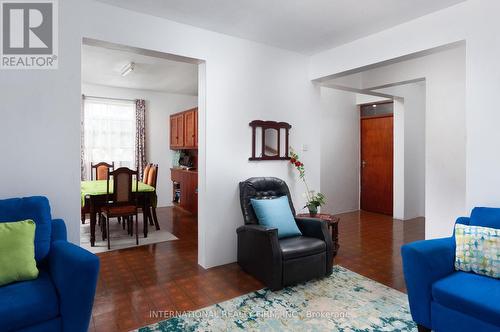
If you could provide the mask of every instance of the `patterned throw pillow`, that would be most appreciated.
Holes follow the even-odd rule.
[[[473,272],[495,278],[500,278],[500,229],[491,228],[476,226],[470,226],[459,224],[455,224],[455,230],[456,248],[455,269],[468,272]]]

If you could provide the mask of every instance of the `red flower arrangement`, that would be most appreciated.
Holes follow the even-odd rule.
[[[321,193],[309,190],[305,177],[305,170],[304,165],[299,159],[299,155],[295,152],[293,148],[290,148],[290,161],[291,165],[297,169],[299,173],[299,177],[304,183],[306,190],[305,196],[307,200],[306,206],[309,210],[311,216],[313,216],[318,212],[318,207],[326,203],[326,197]]]
[[[300,178],[304,180],[305,175],[305,171],[304,164],[299,160],[299,156],[298,155],[291,147],[290,150],[290,158],[291,156],[290,162],[299,172],[299,174]],[[307,188],[307,184],[305,184],[306,186]]]

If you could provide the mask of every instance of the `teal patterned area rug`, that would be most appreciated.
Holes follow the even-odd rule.
[[[391,288],[336,265],[330,277],[301,284],[275,292],[264,289],[195,311],[186,313],[146,327],[140,328],[138,332],[169,331],[316,331],[362,332],[367,331],[416,331],[416,326],[410,317],[407,295]]]

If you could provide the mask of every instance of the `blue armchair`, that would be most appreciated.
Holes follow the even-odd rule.
[[[63,220],[52,220],[48,200],[44,197],[28,197],[0,200],[0,222],[17,221],[28,219],[34,220],[36,224],[35,237],[35,257],[39,271],[39,277],[35,280],[13,283],[0,287],[0,331],[59,331],[84,332],[88,329],[96,287],[99,267],[99,260],[97,256],[77,246],[66,241],[66,228]]]
[[[485,332],[500,331],[500,280],[472,273],[456,271],[454,267],[455,255],[455,241],[453,237],[414,242],[402,247],[403,268],[413,320],[417,323],[419,331],[458,332],[464,331]],[[500,208],[474,208],[470,217],[459,217],[456,223],[468,225],[496,228],[500,228]]]

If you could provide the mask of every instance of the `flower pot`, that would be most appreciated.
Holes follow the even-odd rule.
[[[316,205],[310,204],[308,205],[307,206],[307,207],[309,211],[310,216],[313,217],[317,215],[318,211],[318,207]]]

